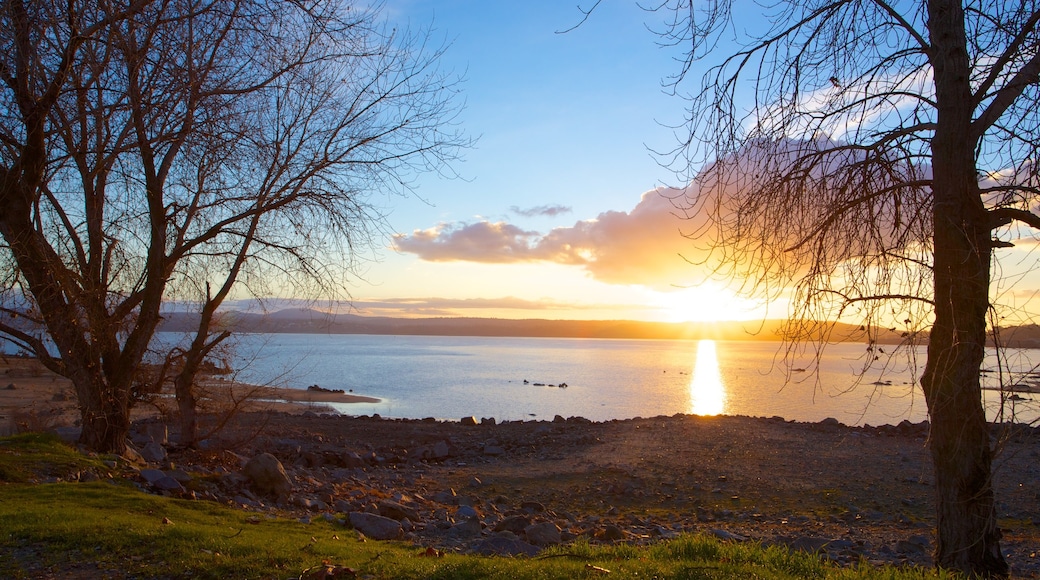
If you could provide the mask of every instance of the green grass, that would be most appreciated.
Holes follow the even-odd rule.
[[[99,459],[85,456],[62,442],[56,435],[50,434],[28,433],[7,437],[0,437],[0,482],[26,482],[39,478],[53,477],[66,478],[83,470],[100,470],[104,467]]]
[[[423,548],[399,542],[362,541],[354,531],[320,519],[311,524],[226,508],[211,502],[178,500],[142,493],[132,486],[101,481],[90,483],[0,483],[0,578],[27,578],[71,572],[75,578],[298,578],[305,569],[326,564],[349,566],[362,578],[446,579],[497,578],[510,580],[583,578],[776,579],[815,578],[904,580],[949,577],[926,570],[869,567],[841,569],[812,556],[753,544],[730,544],[695,535],[644,547],[621,545],[602,547],[580,542],[546,551],[537,558],[482,557],[447,554],[442,557],[425,557]],[[84,458],[53,440],[0,438],[0,473],[35,474],[90,467],[95,460]]]

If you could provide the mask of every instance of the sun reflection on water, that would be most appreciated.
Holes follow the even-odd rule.
[[[719,370],[715,340],[700,340],[698,344],[696,362],[694,368],[693,377],[690,385],[691,405],[690,413],[697,415],[716,415],[721,414],[725,411],[726,393]]]

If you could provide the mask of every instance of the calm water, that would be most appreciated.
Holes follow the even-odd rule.
[[[905,361],[878,361],[864,372],[865,346],[861,344],[829,345],[815,375],[812,352],[792,358],[791,368],[805,370],[786,374],[782,344],[767,342],[680,341],[286,334],[240,336],[235,347],[234,365],[241,370],[237,380],[302,388],[315,384],[379,398],[380,403],[337,405],[339,412],[356,415],[376,413],[388,417],[457,419],[464,416],[493,417],[499,420],[550,419],[557,415],[603,420],[685,413],[777,416],[800,421],[818,421],[831,416],[847,424],[894,424],[904,419],[919,421],[926,417],[923,395],[910,382],[921,371]],[[1004,412],[1015,411],[1019,421],[1037,419],[1037,395],[1023,395],[1023,400],[1008,402]],[[999,412],[999,393],[986,392],[991,419]],[[566,383],[566,388],[534,385]]]

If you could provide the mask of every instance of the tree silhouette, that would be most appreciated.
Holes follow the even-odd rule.
[[[691,236],[717,274],[739,280],[750,293],[773,299],[792,288],[790,338],[807,337],[811,326],[843,316],[863,320],[866,331],[902,326],[909,341],[927,331],[927,359],[921,381],[930,417],[929,444],[935,472],[938,533],[936,565],[985,576],[1005,576],[1009,572],[1000,550],[991,479],[992,447],[981,397],[980,368],[985,352],[994,256],[1017,223],[1039,229],[1037,151],[1040,138],[1038,95],[1040,5],[1034,1],[973,1],[799,0],[762,6],[725,0],[667,0],[652,8],[668,16],[662,43],[682,48],[685,57],[669,86],[690,99],[682,140],[667,160],[696,175],[679,204],[698,220]],[[737,13],[751,8],[769,23],[745,33]],[[699,80],[692,77],[701,61],[726,52]]]
[[[216,309],[229,297],[344,297],[356,255],[378,235],[383,219],[371,200],[374,193],[406,193],[417,171],[444,168],[465,142],[453,129],[453,80],[436,69],[439,52],[427,46],[428,37],[383,28],[378,11],[343,2],[244,0],[105,1],[31,2],[7,0],[0,7],[0,229],[6,288],[0,334],[73,381],[82,415],[82,442],[99,451],[123,451],[138,371],[166,305],[176,301],[200,312],[194,338],[179,352],[174,379],[182,420],[182,439],[190,444],[195,438],[193,383],[203,360],[225,338]]]

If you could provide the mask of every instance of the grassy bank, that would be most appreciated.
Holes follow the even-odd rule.
[[[88,483],[60,482],[82,472],[116,473],[119,469],[103,458],[87,458],[50,437],[20,436],[0,441],[0,578],[68,577],[73,578],[298,578],[327,568],[345,577],[374,578],[489,578],[525,579],[610,577],[615,578],[875,578],[896,579],[945,578],[928,570],[862,567],[851,569],[836,568],[815,556],[751,544],[725,543],[703,536],[686,536],[649,547],[618,545],[603,547],[579,543],[548,550],[534,559],[445,554],[408,543],[367,541],[338,521],[317,517],[310,524],[293,519],[226,508],[211,502],[179,500],[146,494],[118,476]]]

